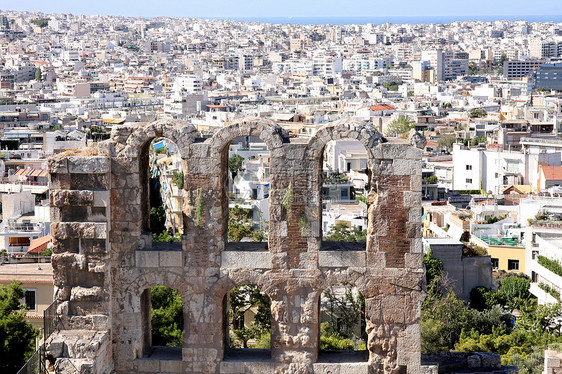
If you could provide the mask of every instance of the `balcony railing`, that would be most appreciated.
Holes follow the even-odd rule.
[[[56,328],[56,317],[57,302],[55,301],[44,310],[44,333],[43,342],[32,355],[21,369],[16,374],[49,374],[46,365],[46,353],[45,342],[49,336],[53,333]]]

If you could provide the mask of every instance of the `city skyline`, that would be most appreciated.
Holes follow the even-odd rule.
[[[270,0],[261,1],[255,0],[245,0],[237,2],[221,1],[210,3],[201,2],[196,4],[180,3],[170,0],[151,2],[145,0],[112,2],[105,0],[95,2],[75,2],[67,0],[56,1],[23,0],[3,10],[10,10],[51,13],[66,13],[90,15],[96,14],[105,15],[154,17],[161,16],[208,18],[275,17],[395,17],[399,16],[410,17],[427,17],[444,16],[465,17],[469,19],[476,16],[499,17],[557,15],[562,14],[562,8],[559,2],[554,0],[536,0],[531,10],[526,1],[520,0],[511,1],[501,0],[493,2],[478,0],[471,2],[470,7],[463,3],[453,3],[442,0],[429,0],[425,2],[418,2],[414,0],[403,0],[399,3],[377,2],[362,0],[353,3],[353,7],[342,8],[341,2],[330,0],[321,2],[317,0],[304,2],[295,0],[281,2]]]

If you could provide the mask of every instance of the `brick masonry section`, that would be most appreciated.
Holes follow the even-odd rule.
[[[408,144],[389,143],[370,125],[357,121],[339,121],[325,125],[308,142],[291,138],[283,128],[262,119],[244,119],[223,128],[211,137],[201,137],[193,126],[180,121],[160,121],[142,126],[125,125],[114,128],[111,139],[98,144],[98,156],[56,157],[50,160],[52,232],[54,237],[53,264],[60,328],[48,341],[48,353],[53,356],[55,372],[62,373],[73,365],[89,373],[154,373],[158,372],[191,373],[421,373],[424,369],[420,365],[420,310],[423,297],[424,273],[420,255],[421,149],[423,138],[412,132]],[[346,138],[359,140],[367,148],[370,180],[367,244],[346,252],[345,245],[321,248],[321,166],[323,150],[327,142]],[[270,181],[269,243],[226,243],[228,203],[226,192],[228,145],[236,137],[249,135],[261,137],[271,152]],[[147,230],[146,146],[156,137],[166,137],[178,144],[184,172],[184,235],[181,245],[154,248]],[[368,362],[319,364],[319,297],[326,288],[341,282],[357,287],[365,295]],[[272,300],[271,362],[225,361],[225,313],[223,301],[230,288],[243,284],[258,285]],[[176,288],[183,298],[185,323],[181,359],[150,359],[149,302],[146,290],[157,284]],[[281,202],[289,184],[293,185],[294,197],[290,216]],[[199,227],[195,223],[195,206],[199,195],[203,197],[203,212]],[[307,227],[299,227],[300,217],[306,217]]]

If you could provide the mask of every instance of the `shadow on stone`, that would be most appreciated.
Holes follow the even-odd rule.
[[[323,251],[366,251],[366,242],[356,242],[334,241],[322,241],[320,250]]]
[[[324,363],[341,363],[360,362],[364,362],[368,361],[368,352],[365,350],[361,351],[339,350],[332,350],[328,351],[320,351],[317,362]]]
[[[249,362],[264,362],[271,361],[271,350],[267,349],[250,349],[232,348],[227,351],[224,358],[224,361]]]
[[[182,349],[183,348],[179,347],[156,346],[152,348],[151,354],[141,359],[156,360],[177,360],[182,361]]]

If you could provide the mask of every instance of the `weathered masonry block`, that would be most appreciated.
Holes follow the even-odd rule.
[[[57,372],[62,373],[72,365],[85,373],[288,373],[420,373],[426,370],[420,364],[420,313],[424,282],[420,237],[421,185],[421,137],[412,133],[409,143],[388,143],[371,125],[351,120],[334,122],[324,126],[310,139],[291,138],[280,126],[261,119],[244,119],[223,128],[210,137],[202,137],[192,125],[178,121],[160,121],[142,126],[117,126],[110,139],[99,144],[97,156],[56,157],[50,160],[52,232],[54,237],[53,263],[56,300],[58,304],[59,330],[48,342],[48,353]],[[321,239],[322,198],[322,160],[324,148],[329,141],[348,138],[360,141],[367,149],[369,178],[367,243],[355,247],[350,243],[323,243]],[[231,141],[240,136],[260,137],[271,152],[270,172],[271,178],[268,244],[227,243],[228,198],[225,187],[228,180],[228,148]],[[148,146],[155,137],[167,137],[178,145],[184,176],[183,243],[155,246],[148,231]],[[365,297],[368,362],[319,362],[319,298],[324,289],[341,283],[357,287]],[[230,288],[243,284],[258,285],[272,300],[271,359],[264,361],[225,360],[226,342],[224,299]],[[146,290],[155,285],[170,286],[180,291],[184,305],[184,333],[181,357],[153,359],[147,355],[150,345]],[[293,189],[292,214],[287,214],[281,203],[289,184]],[[197,201],[202,199],[203,212],[196,219]]]

